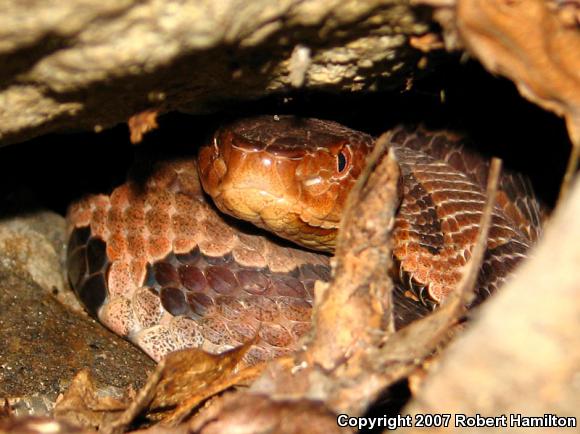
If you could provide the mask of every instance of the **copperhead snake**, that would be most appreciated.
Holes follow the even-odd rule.
[[[309,329],[314,281],[330,279],[329,255],[312,251],[332,252],[344,202],[374,143],[372,136],[329,121],[281,116],[259,116],[226,124],[215,133],[213,141],[191,156],[158,163],[144,182],[131,179],[108,195],[90,195],[71,205],[67,216],[69,236],[67,262],[70,283],[87,310],[111,330],[135,343],[156,361],[173,350],[195,346],[216,354],[259,336],[244,358],[249,364],[283,355],[295,349],[300,338]],[[431,311],[456,285],[474,244],[485,199],[484,185],[489,162],[461,145],[461,137],[448,133],[398,127],[393,132],[390,146],[401,168],[400,203],[393,232],[395,325],[398,329]],[[519,175],[504,174],[501,178],[484,261],[476,286],[479,301],[501,285],[540,233],[540,210],[527,181]],[[230,216],[242,219],[294,243],[284,242],[250,225],[234,221]]]

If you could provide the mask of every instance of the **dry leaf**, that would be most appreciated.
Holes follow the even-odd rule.
[[[459,32],[469,49],[489,71],[503,75],[511,79],[524,97],[544,108],[564,117],[573,146],[560,197],[564,197],[576,171],[580,148],[580,32],[577,25],[570,25],[570,17],[561,14],[545,0],[512,1],[504,0],[458,0],[457,5],[457,25]]]
[[[429,33],[419,36],[414,36],[410,37],[409,41],[411,46],[421,51],[426,53],[435,50],[440,50],[445,48],[444,42],[442,41],[440,36],[434,33]]]
[[[228,352],[217,355],[208,354],[199,350],[193,351],[186,350],[170,354],[167,358],[167,362],[163,376],[156,389],[156,394],[150,407],[154,412],[167,408],[176,408],[173,412],[163,420],[164,424],[174,426],[190,414],[193,409],[206,399],[235,385],[246,384],[258,377],[263,370],[264,364],[243,368],[239,371],[241,359],[254,342],[249,342]]]
[[[66,392],[56,404],[54,411],[54,416],[59,419],[64,420],[78,426],[88,428],[97,429],[115,418],[128,407],[129,397],[122,400],[108,396],[103,396],[95,386],[88,370],[83,370],[77,374]]]
[[[130,131],[130,139],[131,143],[136,144],[141,142],[145,134],[157,128],[158,128],[157,120],[158,112],[157,110],[146,110],[142,112],[134,115],[128,120],[128,124]]]
[[[245,384],[259,375],[262,370],[262,364],[245,368],[241,361],[246,352],[256,342],[252,340],[241,346],[220,354],[214,355],[195,348],[173,352],[160,362],[155,371],[149,378],[147,383],[139,392],[137,397],[128,409],[119,418],[102,429],[103,432],[112,433],[122,432],[143,410],[147,409],[147,417],[152,420],[163,420],[163,424],[169,426],[175,426],[191,413],[201,402],[235,385]]]

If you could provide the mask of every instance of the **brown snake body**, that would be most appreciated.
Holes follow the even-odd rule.
[[[330,279],[329,256],[282,244],[268,236],[233,222],[208,203],[201,184],[223,212],[242,218],[310,249],[332,251],[343,204],[375,141],[369,136],[329,121],[265,116],[242,120],[221,128],[199,155],[199,171],[193,158],[160,163],[143,185],[131,180],[108,195],[88,196],[72,206],[69,212],[68,266],[70,283],[88,310],[113,331],[131,340],[157,360],[172,350],[195,346],[215,354],[259,336],[244,359],[251,364],[290,352],[309,327],[314,281]],[[399,128],[393,132],[391,147],[401,167],[401,201],[393,233],[393,253],[399,278],[395,293],[395,323],[398,328],[426,314],[454,288],[473,247],[485,199],[484,188],[488,162],[458,146],[459,138],[449,134]],[[541,212],[525,179],[515,175],[503,175],[497,196],[484,264],[479,276],[477,292],[480,299],[500,285],[539,234]]]

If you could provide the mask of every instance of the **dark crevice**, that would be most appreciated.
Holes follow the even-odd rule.
[[[377,135],[398,123],[421,123],[430,128],[452,128],[466,133],[484,152],[501,156],[506,165],[530,176],[541,198],[548,204],[554,204],[570,146],[562,120],[522,99],[509,81],[492,77],[474,63],[450,62],[447,68],[440,69],[425,79],[416,81],[408,91],[349,94],[301,91],[243,103],[230,101],[220,113],[203,116],[190,116],[174,112],[159,119],[160,128],[147,136],[141,146],[129,145],[127,126],[122,125],[98,134],[89,132],[47,135],[27,142],[0,148],[0,202],[3,210],[33,208],[35,203],[63,214],[71,201],[87,193],[110,192],[113,187],[123,182],[136,154],[176,155],[184,150],[193,155],[197,146],[208,139],[218,124],[238,117],[264,113],[309,116],[335,120],[351,127]],[[148,175],[146,170],[139,175],[144,179]]]

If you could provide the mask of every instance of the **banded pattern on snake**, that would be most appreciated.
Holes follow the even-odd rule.
[[[115,333],[130,339],[157,361],[170,351],[195,346],[216,354],[259,336],[244,360],[250,364],[289,353],[309,327],[314,281],[330,279],[329,257],[311,250],[332,251],[344,201],[360,172],[375,140],[370,136],[329,121],[283,117],[262,116],[233,122],[217,131],[212,142],[200,150],[197,161],[192,156],[158,164],[144,183],[131,179],[108,195],[92,195],[72,205],[68,213],[69,230],[68,259],[69,281],[88,310]],[[485,199],[484,184],[488,162],[460,146],[460,138],[446,132],[434,133],[400,127],[393,132],[391,148],[401,167],[401,201],[393,233],[396,284],[395,297],[395,325],[399,328],[431,311],[455,286],[472,250]],[[485,262],[479,275],[477,293],[480,300],[500,285],[540,233],[540,209],[526,180],[518,175],[503,175],[493,215]],[[223,213],[244,219],[309,249],[295,247],[233,220]],[[220,211],[208,201],[204,190],[212,197]]]

